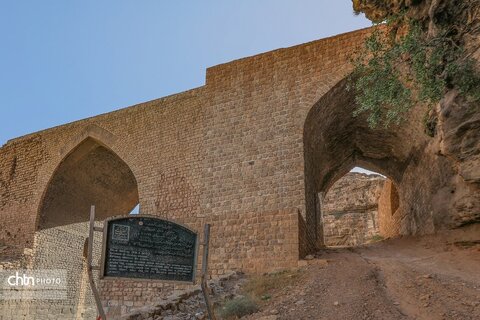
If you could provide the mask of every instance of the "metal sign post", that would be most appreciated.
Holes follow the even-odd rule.
[[[97,320],[106,320],[105,312],[102,305],[100,296],[93,277],[93,270],[97,270],[101,269],[97,266],[92,266],[93,254],[94,231],[103,231],[103,228],[95,228],[95,206],[92,205],[90,213],[89,234],[88,238],[85,240],[88,246],[87,257],[87,270],[89,281],[94,297],[98,312],[100,316]]]
[[[156,281],[183,284],[194,284],[197,271],[197,260],[199,237],[196,232],[178,223],[153,216],[140,214],[132,216],[117,216],[106,219],[104,223],[103,246],[102,250],[100,279],[110,280],[117,279],[132,279]]]
[[[216,319],[208,292],[209,290],[207,284],[208,266],[209,246],[210,228],[210,224],[206,224],[204,230],[203,254],[202,265],[201,286],[205,301],[209,317],[212,320],[216,320]]]
[[[196,232],[180,224],[154,216],[143,215],[111,217],[105,220],[103,227],[95,227],[95,206],[91,206],[89,230],[89,235],[86,241],[84,251],[87,261],[87,269],[89,281],[95,300],[99,316],[98,320],[107,320],[101,301],[100,295],[93,277],[93,270],[100,270],[100,279],[110,280],[115,279],[123,279],[161,281],[170,283],[195,284],[195,276],[197,272],[197,260],[199,237]],[[216,320],[209,294],[207,283],[210,229],[210,225],[206,223],[204,232],[203,255],[201,281],[201,286],[210,320]],[[92,267],[94,234],[95,230],[103,233],[101,265]]]

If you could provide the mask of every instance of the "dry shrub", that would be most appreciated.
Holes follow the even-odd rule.
[[[252,314],[258,311],[258,308],[256,303],[253,299],[248,296],[241,296],[243,297],[238,297],[228,301],[222,306],[217,311],[220,316],[224,319],[237,319],[247,315]]]
[[[286,287],[294,284],[300,278],[301,272],[297,270],[293,271],[289,270],[285,270],[283,271],[266,274],[252,277],[244,286],[244,292],[253,297],[257,299],[264,300],[268,300],[272,293],[276,290],[282,289]]]

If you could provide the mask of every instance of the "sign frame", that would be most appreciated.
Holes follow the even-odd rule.
[[[102,249],[100,262],[99,279],[104,280],[126,280],[160,282],[170,284],[190,284],[194,285],[196,284],[198,269],[198,257],[200,242],[199,233],[181,223],[156,216],[147,214],[137,214],[133,215],[119,215],[110,217],[104,220],[102,236]],[[191,281],[173,280],[169,280],[153,278],[118,277],[114,277],[105,275],[106,259],[108,228],[109,225],[116,220],[133,219],[137,219],[140,218],[150,218],[175,224],[189,231],[195,235],[195,241],[193,265],[192,279]]]

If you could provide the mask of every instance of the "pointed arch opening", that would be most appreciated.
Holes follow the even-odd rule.
[[[394,214],[398,207],[399,200],[395,185],[389,178],[377,172],[360,167],[355,167],[333,183],[322,197],[320,210],[322,218],[323,234],[323,240],[326,247],[352,247],[380,241],[389,236],[389,229],[392,224]]]
[[[415,154],[426,144],[422,135],[417,133],[422,132],[421,121],[413,121],[397,126],[370,128],[365,115],[353,116],[356,105],[354,92],[348,89],[348,79],[344,78],[328,92],[318,100],[308,113],[304,126],[305,191],[306,207],[305,219],[306,231],[309,239],[315,239],[315,248],[325,247],[325,240],[324,219],[322,211],[322,203],[327,193],[337,181],[346,175],[353,167],[360,167],[380,174],[388,178],[390,182],[390,194],[384,205],[389,204],[390,216],[394,213],[390,223],[388,236],[394,236],[399,234],[399,228],[401,224],[405,225],[405,218],[409,213],[402,204],[403,176],[406,169],[415,158]]]
[[[59,269],[67,271],[67,299],[59,301],[56,305],[59,309],[58,313],[62,314],[67,311],[74,314],[75,319],[95,318],[96,310],[93,296],[89,287],[86,262],[84,258],[85,239],[88,235],[89,227],[90,205],[96,205],[96,220],[103,220],[111,216],[130,214],[137,211],[139,200],[138,186],[134,174],[127,164],[114,152],[104,144],[95,139],[88,137],[76,146],[60,163],[53,174],[47,186],[40,205],[35,236],[34,255],[34,267],[38,269]],[[95,233],[93,252],[95,261],[99,261],[101,249],[101,234]]]
[[[93,138],[87,138],[66,156],[57,168],[50,180],[46,189],[40,208],[37,229],[39,230],[88,221],[90,205],[96,205],[96,217],[100,220],[113,215],[120,215],[129,214],[139,204],[139,198],[137,182],[133,173],[127,164],[109,148]]]

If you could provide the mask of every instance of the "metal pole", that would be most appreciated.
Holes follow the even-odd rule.
[[[93,269],[92,265],[93,253],[94,226],[95,220],[95,206],[91,205],[90,213],[89,234],[88,241],[87,270],[89,281],[95,300],[98,312],[101,320],[106,320],[106,316],[102,305],[100,296],[95,284],[93,276]]]
[[[207,279],[206,279],[208,271],[208,266],[209,246],[210,228],[210,224],[206,224],[204,230],[203,256],[202,263],[202,267],[201,286],[207,308],[208,315],[211,320],[216,320],[216,319],[208,292]]]

